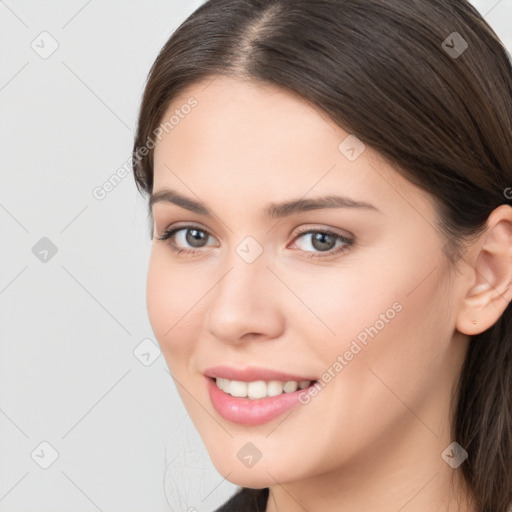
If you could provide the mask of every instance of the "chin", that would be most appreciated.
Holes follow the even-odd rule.
[[[216,444],[214,448],[206,446],[211,460],[217,471],[225,478],[232,483],[244,487],[248,487],[257,489],[272,486],[278,483],[284,483],[288,481],[303,478],[303,475],[292,474],[294,469],[293,462],[286,462],[294,460],[278,452],[274,452],[267,457],[263,454],[259,460],[255,461],[252,465],[250,460],[244,463],[242,453],[239,458],[238,454],[240,450],[239,448],[233,448],[220,444]]]
[[[247,487],[256,489],[260,489],[272,486],[277,482],[282,483],[281,479],[276,475],[273,479],[274,473],[270,467],[270,469],[262,467],[244,468],[234,468],[233,465],[221,463],[216,465],[214,460],[213,462],[215,467],[220,474],[230,482],[241,487]]]

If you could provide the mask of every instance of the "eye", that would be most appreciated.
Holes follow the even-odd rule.
[[[353,245],[354,240],[334,232],[327,230],[316,230],[310,229],[299,232],[294,241],[302,239],[306,239],[307,234],[310,238],[310,245],[315,251],[310,251],[306,249],[301,249],[308,253],[307,258],[318,257],[332,256],[341,252],[345,252]],[[197,226],[191,225],[186,225],[166,230],[156,238],[162,241],[169,241],[169,245],[172,250],[177,253],[194,254],[201,252],[200,249],[207,246],[204,242],[211,236],[207,231]],[[191,249],[182,247],[188,245],[192,247]]]
[[[169,245],[171,249],[177,253],[196,253],[200,251],[194,249],[204,247],[203,242],[208,239],[209,235],[207,231],[196,226],[192,225],[187,225],[167,230],[157,237],[158,240],[165,241],[169,240]],[[184,249],[175,244],[178,239],[179,245],[190,244],[193,248],[193,249]]]
[[[326,253],[326,256],[332,256],[341,252],[345,252],[353,245],[354,240],[334,232],[327,230],[316,230],[310,229],[299,232],[295,240],[298,240],[302,238],[307,239],[306,235],[309,235],[309,243],[304,244],[312,247],[316,250],[320,252],[320,254],[303,249],[307,252],[311,253],[306,256],[311,258],[326,257],[321,253]]]

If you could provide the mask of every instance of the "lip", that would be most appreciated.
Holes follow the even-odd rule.
[[[214,408],[221,417],[233,423],[244,425],[257,425],[266,423],[280,416],[287,411],[300,404],[299,397],[300,393],[306,392],[310,388],[300,389],[291,393],[283,393],[277,396],[254,399],[238,397],[234,397],[220,389],[213,378],[207,377],[205,379],[209,396]]]
[[[283,372],[254,366],[250,366],[242,369],[229,366],[216,366],[208,368],[203,372],[206,377],[215,378],[217,377],[246,382],[262,380],[267,382],[273,380],[278,380],[283,382],[290,381],[296,381],[298,382],[307,380],[312,381],[318,380],[318,377],[304,375],[300,376],[295,374],[291,374]]]
[[[267,382],[273,380],[285,382],[290,381],[309,381],[316,382],[318,378],[305,375],[292,374],[279,371],[252,366],[244,368],[237,368],[229,366],[216,366],[205,369],[204,374],[208,393],[213,407],[220,416],[233,423],[244,425],[257,425],[266,423],[280,416],[300,403],[299,398],[300,394],[306,392],[308,388],[298,389],[294,392],[286,393],[276,396],[257,399],[251,399],[247,397],[234,397],[218,388],[214,378],[222,378],[247,382],[262,380]]]

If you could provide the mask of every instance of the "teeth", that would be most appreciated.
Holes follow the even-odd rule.
[[[270,381],[267,385],[267,396],[275,396],[279,395],[283,393],[283,383],[279,381]]]
[[[247,388],[247,396],[253,399],[262,398],[267,396],[267,384],[263,381],[252,382],[248,383]]]
[[[248,387],[246,382],[238,381],[230,381],[229,380],[227,388],[226,386],[226,392],[227,392],[233,396],[238,397],[246,397],[247,395],[247,389]]]
[[[221,378],[217,378],[216,381],[217,385],[221,390],[226,391],[227,391],[227,386],[229,382],[227,379]]]
[[[231,380],[223,378],[216,378],[217,387],[223,391],[235,397],[247,397],[251,399],[257,399],[267,397],[277,396],[283,393],[290,393],[300,389],[304,389],[310,385],[312,381],[291,381],[283,382],[275,380],[267,382],[261,380],[259,381],[247,382]]]
[[[289,393],[296,391],[298,387],[298,383],[295,381],[289,381],[284,384],[283,389],[284,392]]]

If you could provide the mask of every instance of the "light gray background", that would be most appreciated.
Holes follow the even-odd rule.
[[[145,282],[150,245],[145,202],[138,194],[130,173],[101,201],[91,193],[129,160],[139,102],[147,72],[162,45],[181,22],[201,4],[201,0],[131,1],[95,0],[0,0],[0,220],[1,238],[0,283],[0,512],[31,511],[187,511],[191,506],[200,512],[212,511],[237,489],[216,472],[180,400],[163,358],[158,352],[146,313]],[[483,0],[474,2],[508,47],[512,49],[512,0]],[[46,255],[42,246],[34,254],[31,249],[45,236],[58,248],[55,256]],[[139,352],[152,354],[137,358],[133,351],[145,340]],[[55,45],[59,47],[48,58],[41,57]]]

